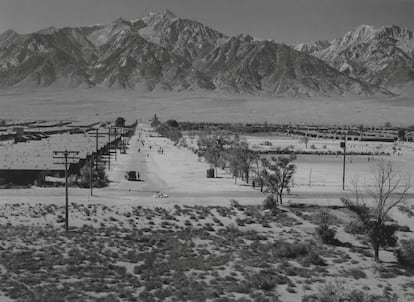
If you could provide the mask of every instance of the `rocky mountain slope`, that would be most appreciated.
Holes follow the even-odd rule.
[[[29,86],[87,87],[100,86],[130,88],[148,91],[159,90],[213,90],[255,94],[305,96],[322,95],[326,96],[350,94],[365,95],[389,92],[378,87],[383,82],[373,80],[369,77],[360,77],[360,73],[348,70],[338,63],[340,59],[333,59],[333,63],[326,58],[336,56],[328,54],[321,56],[319,52],[327,51],[333,44],[321,42],[315,46],[304,46],[298,51],[286,45],[270,41],[258,41],[248,36],[229,37],[196,21],[180,18],[167,10],[157,13],[151,13],[140,19],[130,21],[119,19],[109,24],[75,28],[50,28],[30,34],[19,34],[13,31],[7,31],[0,36],[0,87]],[[321,60],[314,56],[320,56]]]
[[[215,49],[200,62],[201,69],[214,79],[214,84],[221,89],[240,92],[256,93],[263,91],[271,94],[304,95],[340,95],[348,93],[362,94],[373,93],[370,86],[349,77],[330,67],[319,60],[297,51],[288,46],[267,41],[255,41],[252,37],[243,35],[229,39],[226,43]]]
[[[312,55],[323,60],[333,67],[355,78],[357,78],[376,86],[380,86],[398,93],[403,88],[409,86],[414,86],[414,41],[413,32],[405,28],[394,26],[375,27],[366,25],[362,25],[340,37],[330,42],[317,42],[306,44],[301,44],[295,47],[296,49]]]

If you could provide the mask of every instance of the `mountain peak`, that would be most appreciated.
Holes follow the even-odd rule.
[[[163,9],[161,12],[161,15],[169,18],[175,18],[177,17],[174,13],[167,9]]]
[[[39,34],[48,35],[56,33],[59,30],[56,27],[52,26],[38,31],[36,32]]]
[[[118,27],[129,26],[131,25],[131,22],[122,18],[117,18],[119,19],[114,20],[111,25],[112,26]]]
[[[8,30],[7,30],[1,34],[0,35],[0,47],[1,47],[10,43],[14,40],[19,39],[20,35],[15,31],[10,29]]]
[[[373,26],[369,25],[360,25],[353,30],[345,34],[344,38],[348,41],[358,41],[362,42],[363,41],[372,39],[375,35],[377,31],[377,28]]]
[[[363,31],[367,32],[372,31],[376,29],[377,28],[371,25],[363,24],[358,26],[357,26],[355,30],[356,31]]]
[[[0,34],[0,39],[6,38],[7,37],[14,36],[18,35],[18,33],[12,29],[9,29]]]

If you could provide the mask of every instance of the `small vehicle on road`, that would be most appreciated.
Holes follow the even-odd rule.
[[[127,179],[129,181],[138,181],[140,180],[140,176],[138,172],[136,171],[127,171],[125,175],[125,179]]]
[[[154,197],[152,198],[168,198],[168,195],[164,193],[160,192],[158,192],[152,196]]]

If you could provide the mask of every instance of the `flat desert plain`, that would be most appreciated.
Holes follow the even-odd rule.
[[[356,218],[347,210],[339,207],[339,197],[353,193],[348,189],[344,193],[338,185],[331,182],[323,183],[337,167],[320,161],[318,165],[327,166],[326,170],[314,170],[315,185],[309,187],[306,181],[309,165],[307,158],[298,159],[297,183],[290,194],[285,196],[285,204],[274,213],[263,211],[261,204],[266,195],[239,179],[236,184],[227,171],[219,169],[218,178],[208,179],[204,175],[209,165],[186,148],[176,146],[166,138],[160,137],[146,124],[139,123],[136,133],[130,140],[127,153],[114,155],[108,175],[111,182],[107,188],[95,189],[92,197],[88,189],[70,188],[70,233],[64,233],[64,188],[39,188],[2,190],[0,196],[0,268],[2,275],[0,285],[0,301],[257,301],[306,301],[319,292],[334,290],[342,292],[358,291],[367,295],[396,296],[402,301],[413,301],[414,291],[412,272],[397,264],[392,249],[382,249],[380,253],[382,263],[376,264],[365,236],[350,231],[350,222]],[[332,245],[322,244],[315,235],[321,205],[331,205],[328,209],[332,225],[335,229],[337,242]],[[411,231],[401,229],[397,234],[400,239],[413,238],[414,220],[405,213],[396,210],[391,216]],[[127,170],[139,170],[141,181],[128,181],[123,177]],[[160,192],[169,198],[153,197]],[[362,165],[361,174],[367,169]]]
[[[356,156],[347,158],[346,191],[341,188],[342,159],[335,156],[301,156],[295,162],[297,168],[292,189],[275,213],[264,211],[261,205],[266,194],[239,179],[236,183],[227,170],[218,169],[218,178],[206,179],[207,163],[187,148],[176,146],[166,138],[159,137],[147,123],[139,123],[136,134],[130,139],[127,154],[112,155],[111,167],[107,172],[110,182],[108,187],[94,190],[92,197],[89,189],[69,188],[70,210],[69,214],[70,232],[64,232],[64,188],[9,189],[0,191],[0,301],[313,301],[311,296],[325,291],[350,292],[354,290],[367,295],[396,296],[401,301],[414,301],[413,272],[398,264],[391,248],[380,249],[381,263],[375,263],[366,236],[359,234],[352,223],[356,218],[351,212],[341,207],[340,197],[353,197],[352,180],[358,178],[362,187],[368,187],[376,159]],[[297,99],[236,96],[212,94],[143,94],[128,90],[117,91],[97,89],[4,91],[0,95],[0,118],[24,120],[51,120],[62,119],[84,121],[114,120],[121,115],[129,121],[148,120],[156,113],[164,121],[170,118],[185,121],[354,124],[379,125],[389,122],[395,125],[411,125],[414,108],[409,99],[321,98]],[[331,226],[336,229],[335,244],[323,244],[315,234],[321,207],[328,209]],[[412,142],[401,144],[402,155],[392,154],[387,159],[408,176],[413,169],[414,155]],[[396,233],[399,239],[413,239],[414,220],[410,214],[397,209],[390,214],[403,228]],[[274,147],[292,145],[299,149],[303,145],[298,138],[258,137],[245,136],[250,145],[258,145],[269,139]],[[338,149],[339,140],[312,140],[308,143],[318,149]],[[141,181],[128,181],[123,177],[129,169],[140,172]],[[350,148],[377,148],[376,143],[364,144],[354,143]],[[392,151],[393,143],[380,145],[381,150]],[[413,210],[412,189],[409,193],[408,207]],[[161,192],[169,197],[155,198]]]
[[[117,90],[101,88],[79,89],[50,89],[9,89],[0,91],[0,118],[9,119],[27,119],[36,120],[40,119],[97,120],[112,120],[118,116],[123,116],[128,119],[135,120],[138,116],[144,119],[150,119],[155,112],[164,120],[172,118],[182,121],[245,122],[294,123],[313,123],[383,125],[388,122],[396,126],[406,126],[412,124],[412,118],[414,114],[414,102],[412,97],[388,97],[378,98],[345,96],[326,98],[322,97],[300,98],[233,95],[201,92],[185,93],[158,92],[144,93],[133,90]]]

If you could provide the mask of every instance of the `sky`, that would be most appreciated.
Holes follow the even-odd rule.
[[[266,39],[271,39],[288,44],[294,44],[322,39],[332,39],[339,36],[361,24],[365,24],[377,26],[384,25],[399,25],[414,30],[414,0],[0,0],[0,33],[8,29],[13,29],[20,33],[32,32],[47,27],[80,26],[107,23],[121,17],[128,20],[138,19],[148,13],[168,9],[178,16],[199,21],[228,35],[249,34],[257,38]]]

